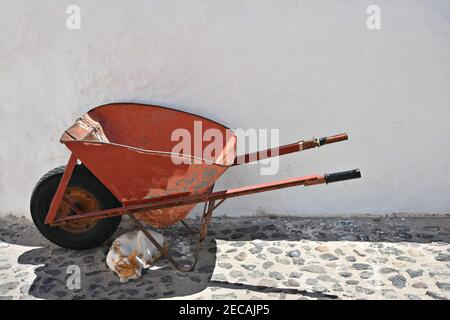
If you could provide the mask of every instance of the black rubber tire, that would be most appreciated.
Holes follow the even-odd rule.
[[[34,223],[41,234],[50,241],[59,246],[70,249],[87,249],[98,246],[110,238],[118,228],[121,220],[121,216],[99,220],[92,228],[80,233],[74,233],[57,226],[50,226],[44,223],[46,217],[52,200],[64,172],[66,166],[61,166],[50,171],[39,180],[32,193],[30,204],[31,215]],[[75,167],[68,186],[80,187],[90,192],[96,199],[101,209],[106,209],[120,206],[120,203],[111,193],[85,166],[81,164]]]

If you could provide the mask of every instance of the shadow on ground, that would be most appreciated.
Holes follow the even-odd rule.
[[[25,219],[9,217],[1,219],[0,241],[15,245],[38,247],[27,251],[20,255],[17,262],[22,265],[34,265],[35,278],[29,288],[27,295],[41,299],[140,299],[180,298],[197,294],[197,298],[202,298],[201,294],[206,288],[210,288],[207,298],[224,299],[232,297],[220,293],[220,288],[239,290],[245,290],[245,297],[251,297],[253,293],[265,293],[279,295],[298,295],[298,298],[337,299],[336,295],[322,292],[248,284],[236,282],[220,281],[220,277],[213,278],[218,252],[216,239],[239,244],[256,239],[274,241],[292,241],[307,240],[323,242],[332,241],[402,242],[426,243],[439,241],[449,243],[450,235],[450,225],[447,219],[406,219],[394,218],[372,219],[313,219],[278,217],[242,218],[217,218],[212,221],[208,237],[204,242],[198,265],[193,272],[185,273],[177,271],[164,259],[156,263],[151,270],[145,270],[140,280],[120,283],[116,275],[107,268],[105,260],[111,241],[96,249],[80,251],[72,251],[60,248],[48,242],[39,235],[32,223]],[[190,236],[187,231],[180,223],[162,231],[171,244],[171,251],[175,258],[182,259],[194,246],[195,238],[189,243]],[[74,265],[79,266],[81,271],[81,288],[73,290],[67,288],[68,267]],[[133,229],[130,221],[124,221],[114,238]],[[189,220],[189,225],[196,225],[199,220]]]

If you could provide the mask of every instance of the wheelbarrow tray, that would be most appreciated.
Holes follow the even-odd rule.
[[[230,129],[212,120],[185,112],[158,106],[131,104],[109,104],[92,109],[63,134],[61,140],[72,152],[111,192],[124,206],[147,202],[153,199],[161,199],[169,196],[205,193],[226,170],[232,164],[235,157],[236,137]],[[215,157],[205,154],[208,158],[203,158],[203,153],[196,157],[189,153],[175,154],[171,151],[179,141],[170,139],[175,130],[183,130],[193,135],[200,123],[202,131],[215,129],[224,137],[223,145],[226,152],[220,153]],[[168,226],[183,219],[193,208],[195,204],[156,210],[145,213],[140,213],[139,218],[157,227]],[[201,151],[208,145],[203,139],[197,139]],[[183,163],[174,163],[174,156],[182,157]],[[191,150],[195,149],[194,141],[192,141]]]

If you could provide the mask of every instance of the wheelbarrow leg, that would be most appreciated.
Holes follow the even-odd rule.
[[[182,266],[171,256],[164,249],[151,235],[144,226],[132,213],[128,213],[128,214],[135,224],[144,234],[155,246],[169,261],[177,270],[184,272],[188,272],[192,271],[195,267],[197,262],[202,243],[206,237],[209,223],[213,212],[219,205],[225,201],[225,199],[221,199],[215,206],[215,201],[209,201],[205,207],[203,215],[202,220],[199,238],[194,252],[194,256],[193,260],[190,265],[186,265]]]
[[[179,266],[174,265],[178,270],[183,271],[192,271],[197,263],[199,253],[201,250],[202,244],[205,239],[207,235],[209,224],[214,210],[221,204],[226,200],[222,198],[216,205],[214,200],[207,202],[205,205],[200,228],[198,241],[194,253],[194,260],[192,264],[188,267],[183,268],[179,268]]]
[[[191,235],[199,234],[201,231],[201,226],[199,230],[195,230],[190,227],[184,220],[181,220],[181,222]],[[210,202],[205,202],[204,205],[202,217],[202,223],[204,219],[203,218],[209,208],[208,205],[209,207]],[[208,190],[208,192],[212,192],[214,188],[214,183]]]
[[[218,204],[216,207],[215,204],[215,200],[209,201],[208,204],[208,209],[204,211],[200,228],[198,244],[200,244],[203,242],[207,235],[209,225],[214,209],[219,205],[225,200],[223,198]]]
[[[190,227],[184,220],[181,220],[181,222],[183,225],[188,231],[191,235],[199,234],[200,230],[195,230]],[[207,204],[205,202],[205,208]]]
[[[195,230],[191,227],[183,220],[181,220],[181,222],[183,225],[188,231],[191,235],[199,234],[201,231],[201,227],[199,230]],[[202,223],[204,219],[204,217],[207,211],[208,206],[210,202],[205,202],[203,212],[202,219]],[[211,204],[214,205],[214,204],[215,203]]]

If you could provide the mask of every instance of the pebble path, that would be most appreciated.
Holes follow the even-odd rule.
[[[9,216],[0,218],[0,299],[283,299],[450,299],[450,220],[443,218],[358,218],[352,219],[330,218],[266,217],[239,218],[215,217],[212,221],[208,237],[204,243],[199,263],[194,271],[189,273],[177,272],[164,258],[145,271],[139,280],[122,283],[105,265],[105,258],[112,240],[98,248],[82,251],[72,251],[57,247],[44,239],[27,219]],[[187,231],[180,223],[162,231],[169,241],[172,254],[178,259],[188,259],[194,241],[190,242]],[[130,221],[124,220],[115,237],[133,229]],[[79,288],[73,283],[73,268],[79,268]],[[188,220],[189,225],[197,225],[199,220]]]

